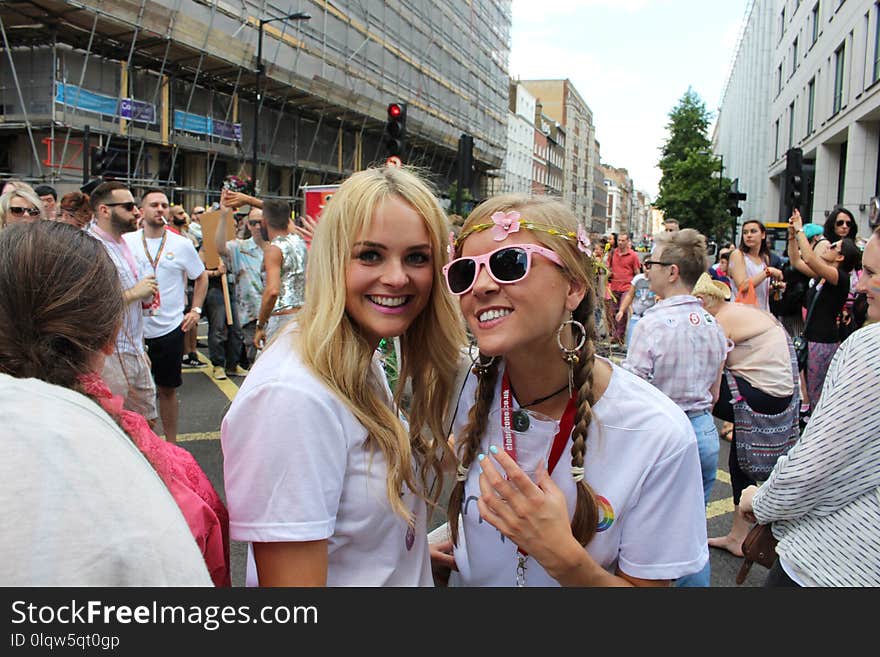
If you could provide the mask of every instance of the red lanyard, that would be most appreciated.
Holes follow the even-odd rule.
[[[576,399],[574,394],[569,399],[560,422],[559,429],[554,439],[548,460],[548,474],[552,473],[561,456],[564,447],[570,436],[574,423]],[[502,380],[501,405],[501,422],[503,437],[503,448],[514,461],[516,461],[516,437],[511,427],[511,396],[508,376],[505,370]]]
[[[560,458],[563,450],[570,436],[574,424],[576,395],[572,395],[569,399],[560,422],[559,429],[554,439],[548,460],[548,475],[552,473]],[[501,422],[503,437],[503,447],[505,452],[516,462],[516,437],[511,428],[511,396],[508,376],[506,370],[502,379],[501,406]],[[518,552],[522,555],[519,567],[524,571],[524,561],[528,554],[519,547]]]

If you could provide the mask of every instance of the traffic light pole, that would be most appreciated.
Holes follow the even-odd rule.
[[[90,127],[87,123],[83,129],[83,142],[82,157],[83,161],[82,168],[83,172],[82,181],[82,185],[85,186],[89,182],[90,176],[90,162],[91,158],[90,143]]]
[[[254,118],[252,144],[252,163],[251,170],[253,187],[252,192],[257,194],[257,176],[259,137],[259,123],[262,100],[262,84],[263,70],[262,53],[264,26],[270,22],[284,20],[309,20],[312,16],[303,12],[296,12],[284,16],[267,19],[259,19],[258,28],[258,39],[255,76],[255,86],[256,98],[254,110]]]

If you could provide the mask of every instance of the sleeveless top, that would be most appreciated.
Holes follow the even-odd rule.
[[[754,286],[757,300],[757,307],[762,310],[769,312],[769,277],[763,280],[760,284]],[[766,265],[762,262],[758,264],[754,263],[748,255],[742,252],[745,264],[745,269],[746,277],[750,279],[763,270]],[[734,298],[738,291],[731,275],[732,290]]]
[[[770,396],[782,398],[793,394],[794,385],[790,376],[790,360],[787,345],[787,335],[781,325],[777,324],[771,328],[748,339],[738,342],[727,356],[726,367],[734,374],[743,378],[754,387]]]
[[[282,261],[280,275],[280,288],[279,295],[273,310],[273,314],[293,308],[297,308],[303,305],[305,292],[305,273],[307,258],[307,248],[304,240],[295,234],[288,234],[273,239],[270,243],[280,249],[282,254]]]

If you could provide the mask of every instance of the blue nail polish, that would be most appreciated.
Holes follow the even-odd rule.
[[[478,453],[478,461],[481,461],[485,459],[485,454],[480,453],[479,455]]]
[[[489,449],[489,451],[493,453],[493,454],[497,454],[498,453],[498,449],[495,445],[491,445]]]

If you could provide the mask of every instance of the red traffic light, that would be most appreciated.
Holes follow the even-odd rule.
[[[394,118],[399,117],[402,113],[402,109],[399,103],[391,103],[388,107],[387,112],[389,117]]]

